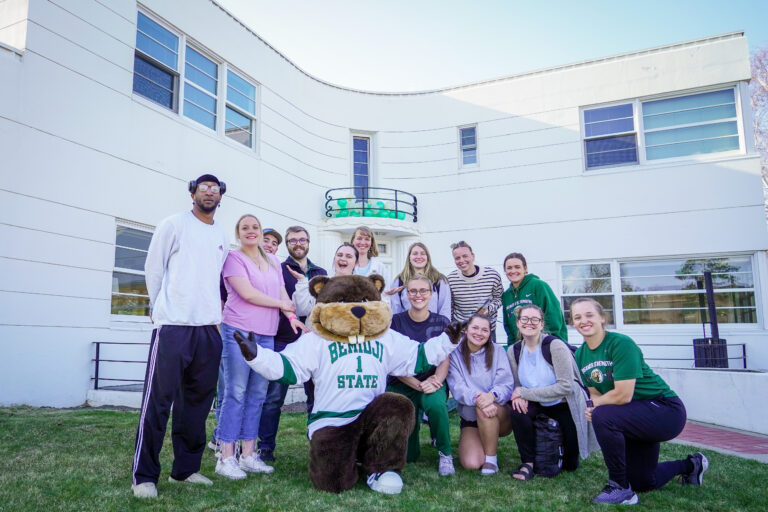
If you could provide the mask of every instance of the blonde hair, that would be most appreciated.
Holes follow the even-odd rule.
[[[590,297],[580,297],[571,302],[569,309],[570,309],[571,319],[573,318],[573,306],[579,304],[583,303],[587,303],[593,305],[601,318],[602,318],[602,325],[605,326],[607,322],[605,313],[603,307],[599,302],[594,299]]]
[[[408,248],[406,261],[402,270],[398,276],[403,284],[407,284],[411,280],[417,275],[422,275],[428,278],[431,284],[437,284],[443,280],[447,281],[447,278],[431,265],[431,256],[425,244],[421,242],[415,242]],[[410,256],[412,251],[415,247],[419,247],[423,249],[426,254],[427,260],[425,268],[421,271],[417,272],[410,262]]]
[[[371,244],[368,251],[367,256],[369,259],[375,257],[379,255],[377,246],[374,235],[372,231],[369,227],[365,226],[360,226],[355,229],[349,243],[354,244],[354,240],[359,231],[359,233],[370,238]]]
[[[239,241],[239,231],[240,225],[243,220],[247,218],[253,218],[258,223],[262,238],[264,237],[262,225],[259,219],[255,215],[247,213],[241,216],[236,223],[235,228],[235,238]],[[277,268],[272,260],[265,251],[260,242],[258,245],[258,251],[260,255],[269,265],[277,270]]]

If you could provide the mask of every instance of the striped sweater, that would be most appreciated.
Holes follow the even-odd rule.
[[[479,267],[478,271],[474,276],[466,277],[458,269],[451,272],[447,277],[451,291],[452,301],[452,321],[465,321],[489,299],[489,303],[485,306],[492,321],[492,329],[495,329],[497,312],[500,307],[503,290],[500,273],[489,267]]]

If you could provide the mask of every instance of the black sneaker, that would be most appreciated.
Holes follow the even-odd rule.
[[[273,451],[260,449],[258,452],[259,456],[262,461],[275,461],[275,457]]]
[[[698,486],[702,485],[704,473],[708,470],[709,464],[707,457],[701,452],[696,453],[688,456],[687,459],[693,464],[693,469],[690,473],[681,475],[681,485],[693,485]]]
[[[624,488],[610,479],[608,483],[603,489],[602,492],[593,499],[594,503],[618,504],[625,505],[634,505],[638,503],[638,496],[632,491],[631,487]]]

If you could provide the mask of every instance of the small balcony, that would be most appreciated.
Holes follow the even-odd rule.
[[[325,211],[326,227],[343,232],[348,232],[358,225],[365,224],[372,228],[397,235],[414,234],[418,232],[417,223],[418,218],[417,199],[413,194],[400,190],[377,187],[361,187],[334,188],[326,191]]]

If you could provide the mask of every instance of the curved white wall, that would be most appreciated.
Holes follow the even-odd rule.
[[[433,93],[380,95],[346,90],[310,78],[209,0],[149,1],[141,6],[208,52],[260,84],[256,152],[131,93],[137,4],[30,0],[24,52],[0,50],[0,169],[2,173],[0,230],[8,242],[0,250],[0,334],[5,352],[0,365],[3,393],[0,403],[67,406],[82,403],[89,385],[93,340],[147,342],[150,324],[109,315],[116,218],[151,225],[189,205],[185,182],[210,169],[229,185],[216,221],[230,227],[243,212],[257,213],[264,225],[282,230],[295,223],[307,226],[313,239],[310,257],[327,267],[331,250],[342,236],[327,230],[323,209],[325,189],[350,185],[351,132],[373,132],[374,185],[410,191],[419,198],[419,230],[441,271],[453,270],[448,244],[462,238],[472,243],[480,263],[500,268],[503,255],[515,249],[528,255],[530,269],[554,285],[558,280],[557,261],[768,250],[757,157],[749,144],[739,157],[584,173],[578,111],[582,106],[714,85],[741,83],[749,77],[746,39],[730,36]],[[460,170],[457,126],[478,124],[479,166]],[[738,334],[756,345],[749,358],[758,367],[768,367],[763,324]],[[690,331],[648,333],[647,340],[673,335],[686,340],[699,333],[694,325]],[[414,237],[393,240],[396,255]],[[709,226],[717,236],[706,236],[703,226]],[[764,289],[765,271],[756,271]]]

